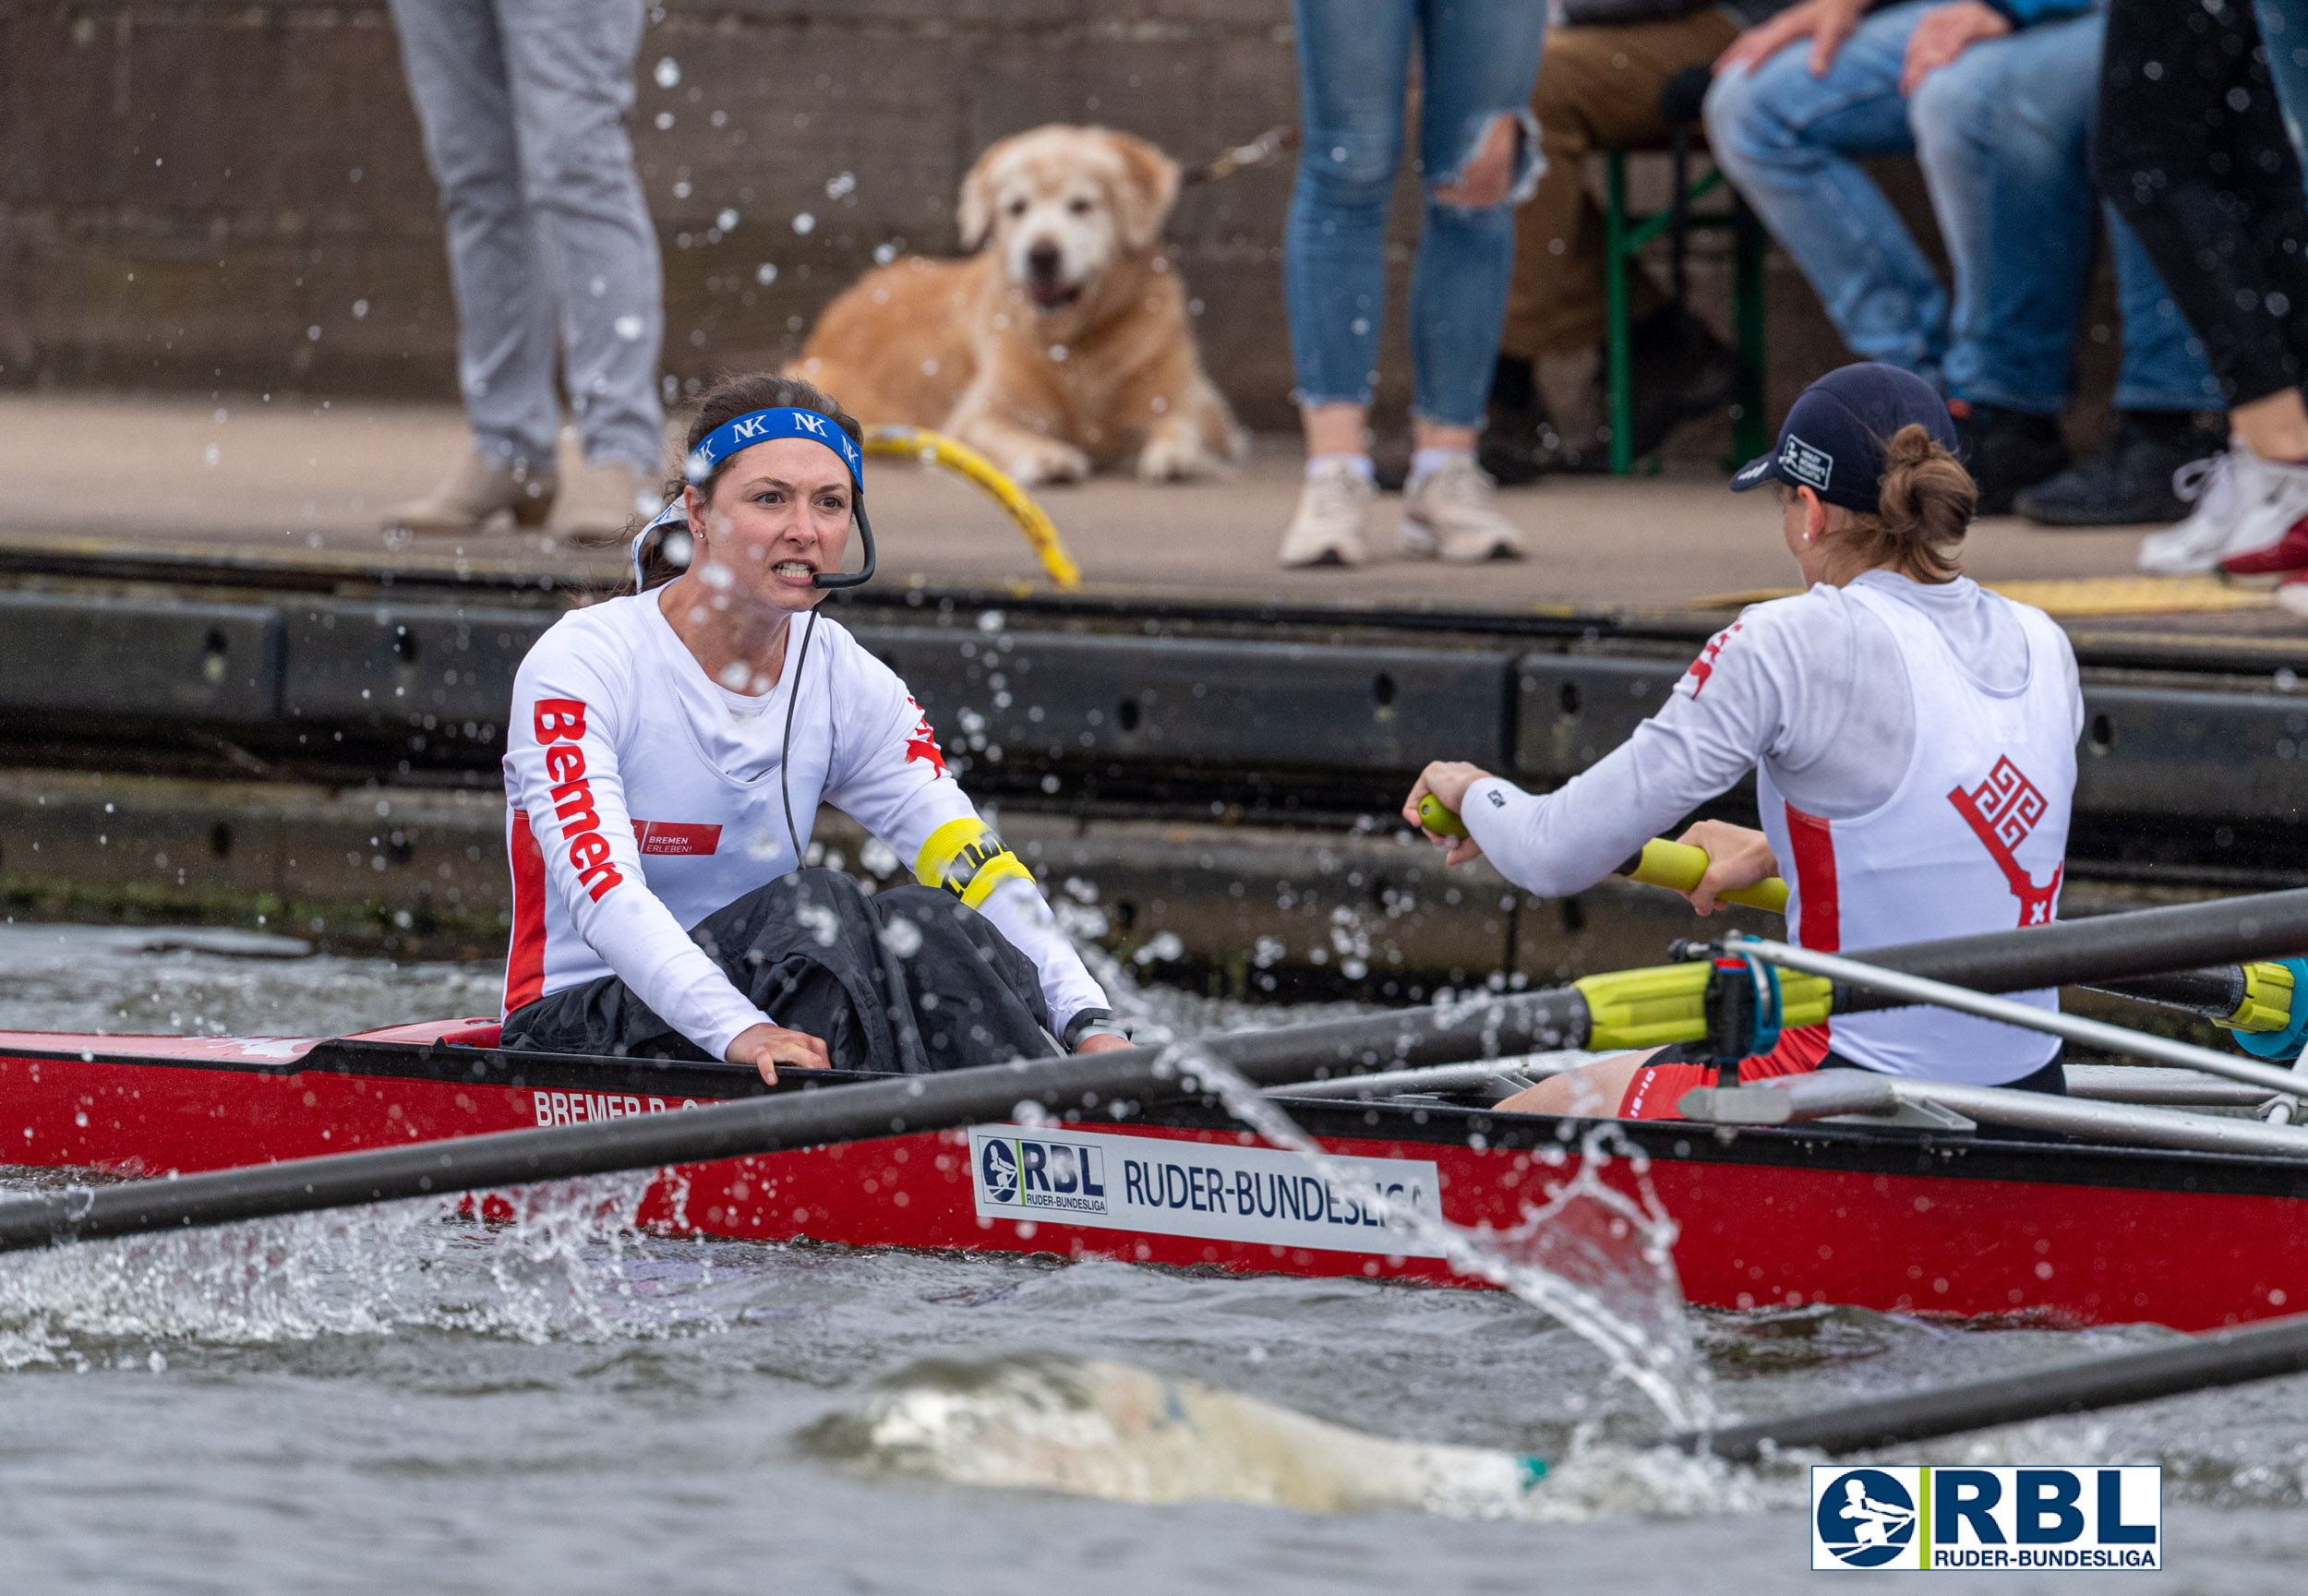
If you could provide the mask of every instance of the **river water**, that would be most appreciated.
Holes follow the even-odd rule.
[[[0,1259],[0,1590],[14,1591],[1303,1591],[1809,1590],[1806,1470],[1705,1468],[1634,1445],[1656,1417],[1591,1347],[1507,1293],[1223,1276],[1051,1259],[932,1256],[636,1238],[619,1225],[637,1189],[619,1179],[528,1194],[523,1220],[487,1227],[417,1205]],[[1212,1500],[1147,1506],[958,1482],[988,1475],[970,1446],[1005,1444],[1084,1476],[1144,1477],[1138,1437],[1085,1430],[1063,1410],[1088,1361],[1187,1378],[1373,1434],[1542,1455],[1556,1470],[1507,1517],[1484,1505],[1325,1514]],[[2166,1468],[2166,1571],[2154,1575],[1944,1575],[1960,1590],[2295,1592],[2308,1558],[2308,1378],[1943,1441],[1900,1455],[1932,1462],[2159,1462]],[[0,1027],[306,1034],[492,1009],[498,970],[306,956],[260,942],[155,948],[143,932],[0,926]],[[1753,1415],[2072,1358],[2164,1338],[2149,1326],[2076,1333],[1959,1326],[1833,1308],[1699,1316],[1695,1335],[1721,1409]],[[884,1445],[867,1419],[900,1399],[973,1419],[932,1446]],[[1284,1019],[1150,993],[1180,1028]],[[1212,1452],[1177,1466],[1219,1490],[1230,1460]]]

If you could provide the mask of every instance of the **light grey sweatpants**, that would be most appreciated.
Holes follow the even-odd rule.
[[[557,344],[586,458],[627,462],[649,476],[660,471],[662,413],[656,387],[663,327],[661,260],[624,123],[632,106],[643,0],[391,0],[430,166],[439,185],[460,321],[459,372],[469,417],[479,447],[502,461],[552,462],[559,418],[554,379]]]

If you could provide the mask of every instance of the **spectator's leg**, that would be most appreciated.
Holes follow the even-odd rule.
[[[1384,305],[1384,234],[1392,182],[1401,150],[1414,0],[1293,0],[1301,102],[1301,153],[1285,229],[1284,278],[1295,381],[1308,458],[1308,480],[1279,556],[1284,567],[1358,564],[1367,556],[1364,520],[1376,487],[1365,432]]]
[[[2308,348],[2308,263],[2301,259],[2308,227],[2300,162],[2283,124],[2255,25],[2240,8],[2174,8],[2149,0],[2111,0],[2097,136],[2098,178],[2201,339],[2240,442],[2204,480],[2188,521],[2143,542],[2141,565],[2154,571],[2201,570],[2232,558],[2272,553],[2308,509],[2308,413],[2298,390]]]
[[[1297,400],[1304,408],[1367,405],[1372,392],[1384,299],[1384,232],[1392,181],[1401,151],[1413,0],[1300,0],[1294,8],[1301,94],[1301,154],[1287,222],[1284,265]]]
[[[2113,402],[2121,411],[2170,413],[2218,412],[2222,406],[2219,386],[2206,364],[2204,342],[2195,335],[2134,231],[2116,211],[2103,201],[2108,239],[2116,280],[2123,344],[2122,361]]]
[[[2290,390],[2301,381],[2308,345],[2308,264],[2301,258],[2308,232],[2301,164],[2286,134],[2267,69],[2253,59],[2257,31],[2237,8],[2168,7],[2149,0],[2116,0],[2110,12],[2098,132],[2098,177],[2205,343],[2209,364],[2231,405],[2243,405]],[[2143,68],[2151,62],[2162,69],[2152,78]]]
[[[2057,475],[2069,462],[2058,419],[2068,402],[2075,327],[2091,266],[2093,197],[2085,168],[2100,41],[2100,18],[2086,17],[1977,43],[1926,78],[1911,100],[1909,121],[1953,270],[1954,292],[1943,378],[1963,439],[1962,454],[1979,487],[1979,514],[2008,514],[2018,493]]]
[[[663,333],[661,262],[625,126],[634,100],[633,72],[643,22],[642,0],[496,0],[504,21],[507,55],[520,128],[524,192],[538,222],[548,285],[559,314],[566,381],[586,462],[615,469],[604,474],[607,502],[576,507],[605,524],[571,530],[616,534],[634,510],[633,492],[655,486],[662,469],[663,417],[656,382]]]
[[[1517,0],[1426,0],[1420,9],[1423,102],[1419,138],[1425,203],[1411,291],[1414,452],[1406,488],[1400,543],[1405,555],[1468,561],[1523,556],[1521,532],[1492,505],[1493,484],[1476,463],[1475,449],[1493,375],[1514,253],[1514,209],[1535,189],[1544,163],[1529,106],[1544,38],[1545,8]],[[1487,165],[1487,191],[1465,189]]]
[[[1449,433],[1421,439],[1425,446],[1469,449],[1482,422],[1515,258],[1514,208],[1533,194],[1544,169],[1537,126],[1529,110],[1543,44],[1545,8],[1515,0],[1428,0],[1419,11],[1423,93],[1419,143],[1426,200],[1412,283],[1410,314],[1416,420]],[[1504,118],[1521,126],[1513,175],[1505,198],[1477,209],[1440,198],[1436,191],[1454,186]]]
[[[1936,0],[1912,0],[1871,14],[1845,42],[1824,77],[1811,77],[1808,40],[1785,48],[1752,72],[1732,70],[1717,78],[1707,97],[1705,118],[1713,151],[1770,231],[1803,270],[1847,346],[1861,357],[1894,364],[1938,380],[1949,303],[1928,261],[1886,198],[1857,164],[1858,158],[1913,152],[1899,78],[1907,39]]]
[[[515,116],[497,11],[488,0],[391,0],[429,166],[439,186],[459,321],[459,369],[462,392],[479,450],[492,462],[550,479],[557,417],[552,384],[555,318],[551,298],[535,291],[541,263],[535,222],[523,198]]]

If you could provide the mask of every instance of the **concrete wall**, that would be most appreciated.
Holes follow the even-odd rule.
[[[388,12],[379,4],[0,0],[0,383],[303,390],[453,399],[453,315],[437,215]],[[994,137],[1050,120],[1100,121],[1149,137],[1189,163],[1296,116],[1288,5],[1281,0],[670,0],[650,12],[634,136],[667,268],[667,370],[689,381],[781,359],[822,305],[884,247],[952,252],[954,192],[968,163]],[[1290,177],[1288,162],[1188,193],[1170,228],[1216,378],[1255,426],[1288,424],[1289,364],[1280,282],[1280,233]],[[1774,257],[1772,297],[1774,404],[1842,355],[1800,277]],[[1404,402],[1399,307],[1381,405]],[[1398,304],[1409,260],[1411,207],[1399,204],[1393,265]],[[1722,309],[1719,272],[1696,272],[1702,308]],[[1687,450],[1720,447],[1687,434]]]

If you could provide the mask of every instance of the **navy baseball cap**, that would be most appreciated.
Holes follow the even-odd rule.
[[[1880,483],[1887,469],[1885,443],[1905,426],[1920,425],[1953,453],[1958,441],[1945,402],[1929,383],[1905,369],[1879,363],[1857,363],[1833,370],[1807,387],[1790,408],[1773,452],[1750,462],[1731,477],[1730,488],[1739,493],[1771,481],[1812,488],[1823,501],[1871,515],[1880,511]]]

